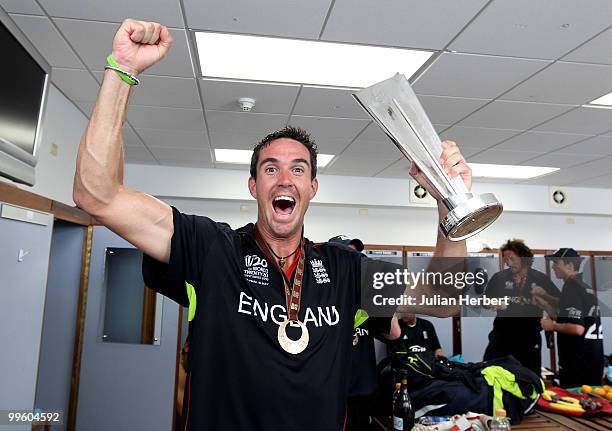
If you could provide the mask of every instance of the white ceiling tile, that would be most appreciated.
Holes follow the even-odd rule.
[[[160,76],[144,74],[139,76],[141,84],[131,92],[130,105],[136,105],[185,108],[199,109],[201,107],[195,78],[188,78]],[[94,72],[95,77],[101,82],[105,72]]]
[[[490,99],[498,96],[550,63],[546,61],[453,53],[443,53],[434,63],[413,85],[415,92],[421,94]]]
[[[486,4],[486,0],[468,0],[447,2],[431,1],[418,3],[389,0],[370,1],[366,0],[336,0],[322,36],[324,40],[364,43],[369,44],[399,46],[428,49],[442,49],[480,9]]]
[[[145,148],[142,142],[138,136],[134,132],[132,128],[128,125],[124,125],[123,130],[123,143],[125,147],[136,147]]]
[[[389,159],[373,157],[366,159],[359,157],[350,157],[343,154],[328,168],[325,169],[325,174],[339,175],[372,176],[385,169],[396,161],[397,158]]]
[[[201,131],[185,130],[167,130],[139,128],[135,130],[141,137],[149,148],[153,149],[154,147],[175,148],[209,149],[209,143],[205,132]]]
[[[74,102],[83,112],[89,119],[94,106],[94,103],[88,102]]]
[[[179,161],[192,161],[200,164],[203,163],[212,164],[211,154],[209,148],[174,148],[150,147],[151,151],[157,160],[159,160],[162,164]]]
[[[26,15],[11,15],[11,17],[45,59],[50,64],[54,67],[79,68],[83,68],[83,65],[63,38],[47,17]]]
[[[293,111],[293,115],[310,116],[338,117],[347,118],[369,119],[370,117],[352,96],[355,90],[308,86],[303,86],[296,103]]]
[[[609,29],[578,48],[563,58],[564,61],[571,61],[587,63],[595,63],[612,65],[612,56],[610,52],[610,46],[612,46],[612,29]]]
[[[527,151],[537,151],[546,152],[555,150],[584,139],[589,135],[566,134],[543,132],[532,132],[530,131],[514,137],[496,146],[496,149]]]
[[[91,70],[102,71],[106,63],[106,57],[111,53],[113,40],[119,24],[113,23],[54,18],[54,21],[86,64]],[[185,29],[169,29],[174,39],[173,45],[164,59],[147,70],[145,74],[187,77],[193,77],[193,71],[190,58]]]
[[[291,0],[259,0],[255,2],[247,0],[221,1],[217,0],[184,0],[185,9],[188,26],[193,29],[208,30],[226,32],[258,34],[317,39],[322,28],[331,0],[313,0],[306,2]]]
[[[494,129],[469,127],[454,126],[442,133],[440,137],[443,139],[451,140],[456,142],[462,152],[464,147],[485,149],[491,147],[496,144],[519,133],[519,130]]]
[[[129,106],[127,117],[131,124],[136,128],[156,128],[165,129],[204,130],[204,121],[202,111],[196,109],[168,108],[141,106]]]
[[[52,82],[67,96],[73,101],[86,102],[95,102],[98,95],[99,85],[87,70],[71,69],[53,68],[51,75]]]
[[[205,169],[209,169],[215,167],[213,163],[209,162],[194,160],[175,160],[171,159],[169,160],[160,160],[160,164],[164,166],[170,166],[183,167]]]
[[[557,186],[564,185],[568,183],[568,179],[566,174],[563,169],[558,171],[532,179],[519,182],[522,184],[537,185],[552,185]]]
[[[250,168],[250,165],[246,164],[242,164],[220,163],[215,163],[215,167],[218,169],[222,169],[237,170],[242,171],[249,172]],[[245,180],[249,177],[247,176],[246,175]]]
[[[612,155],[612,137],[600,136],[596,136],[562,149],[562,153],[581,154],[606,155],[604,156]],[[612,165],[611,170],[612,172]]]
[[[527,161],[524,164],[532,166],[539,166],[556,167],[564,169],[591,161],[597,158],[597,156],[591,155],[567,154],[556,152],[551,153],[540,156]]]
[[[543,153],[524,151],[514,151],[493,149],[489,149],[469,158],[468,163],[504,164],[516,165],[521,163],[526,160],[533,158]]]
[[[535,184],[558,185],[560,186],[567,185],[583,180],[595,177],[601,175],[609,174],[612,159],[603,157],[596,158],[597,159],[571,167],[563,169],[557,172],[545,176],[530,180],[524,181],[525,184]]]
[[[156,165],[160,164],[157,161],[145,147],[125,147],[125,163],[146,164],[152,165]]]
[[[612,13],[612,2],[605,0],[590,1],[588,7],[573,0],[512,0],[513,1],[492,1],[488,6],[464,32],[450,45],[450,49],[465,52],[472,52],[531,58],[556,59],[610,25],[610,17]]]
[[[44,15],[44,13],[38,5],[35,0],[0,0],[0,5],[6,12],[13,13],[18,13],[38,15]]]
[[[610,130],[610,125],[612,125],[612,109],[589,108],[581,107],[558,117],[539,126],[534,130],[541,131],[548,131],[564,133],[572,133],[596,135]]]
[[[348,119],[321,117],[313,117],[292,115],[289,121],[289,125],[300,127],[308,131],[316,142],[322,142],[327,139],[336,140],[344,140],[347,144],[354,139],[356,135],[368,125],[369,120],[353,119]]]
[[[609,188],[612,184],[612,175],[602,175],[604,176],[599,176],[592,178],[578,181],[572,184],[573,186],[580,187],[590,187],[605,188]]]
[[[358,140],[378,142],[386,142],[384,143],[390,142],[390,139],[375,122],[371,122],[365,130],[359,135]]]
[[[319,154],[332,154],[337,155],[344,151],[348,147],[348,142],[344,139],[320,139],[316,141],[318,149]]]
[[[506,129],[527,129],[545,121],[572,108],[571,106],[522,102],[500,101],[494,101],[459,123],[459,125],[464,126],[495,128]]]
[[[408,179],[412,178],[410,174],[410,162],[405,159],[400,159],[382,171],[377,174],[376,177],[389,178],[401,178]]]
[[[228,111],[241,112],[241,108],[237,99],[245,97],[255,99],[255,105],[250,112],[255,113],[285,114],[288,115],[294,103],[299,90],[299,85],[292,85],[246,82],[223,80],[201,79],[200,84],[204,105],[206,110]]]
[[[228,133],[211,133],[212,148],[229,149],[235,149],[252,150],[258,141],[264,137],[262,136],[245,133],[234,133],[230,132]]]
[[[612,66],[561,62],[557,62],[524,82],[509,92],[503,95],[503,100],[514,100],[579,105],[587,103],[608,93],[612,90]]]
[[[355,158],[360,157],[367,159],[373,157],[380,157],[386,159],[392,159],[396,160],[403,156],[399,149],[396,146],[388,137],[385,142],[375,141],[371,141],[358,137],[341,155]]]
[[[263,114],[236,112],[212,111],[206,111],[207,122],[211,136],[222,134],[235,133],[247,135],[250,134],[254,142],[257,142],[268,134],[284,127],[288,115]],[[215,145],[214,138],[212,144]]]
[[[121,22],[128,17],[146,21],[155,21],[167,26],[183,27],[179,0],[132,0],[128,1],[120,0],[38,0],[50,16],[91,20]]]
[[[432,123],[447,124],[452,124],[460,120],[476,110],[488,102],[490,100],[434,96],[418,96],[419,99],[427,115]]]

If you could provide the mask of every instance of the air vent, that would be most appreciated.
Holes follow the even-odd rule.
[[[556,208],[569,208],[569,194],[567,190],[563,188],[559,187],[549,187],[549,202],[551,207]]]
[[[436,203],[435,199],[431,197],[424,187],[419,184],[416,180],[411,179],[409,183],[410,183],[410,201],[411,203],[427,205],[433,205]]]

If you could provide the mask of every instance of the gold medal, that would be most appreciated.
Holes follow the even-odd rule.
[[[279,326],[277,336],[278,341],[283,350],[291,354],[298,354],[304,351],[308,345],[309,341],[309,334],[306,325],[298,320],[284,320]],[[301,337],[297,340],[293,340],[288,337],[286,333],[286,328],[288,324],[299,327],[301,330]]]

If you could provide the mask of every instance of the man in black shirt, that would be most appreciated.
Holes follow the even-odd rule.
[[[187,215],[148,195],[130,190],[123,185],[122,146],[122,125],[133,79],[125,76],[139,74],[164,57],[173,41],[168,29],[156,23],[126,20],[117,32],[113,45],[114,62],[122,72],[107,68],[90,121],[79,148],[73,196],[76,203],[98,221],[144,251],[143,272],[146,283],[183,305],[188,304],[184,281],[192,285],[197,304],[191,330],[190,365],[186,391],[186,430],[297,430],[339,431],[344,425],[349,379],[349,363],[355,313],[360,306],[361,277],[373,263],[355,252],[334,244],[315,245],[304,238],[304,216],[318,189],[316,147],[307,134],[300,129],[288,128],[265,137],[253,151],[248,188],[258,206],[257,223],[233,230],[206,217]],[[471,171],[455,144],[446,140],[442,145],[441,166],[453,177],[460,176],[470,189]],[[435,256],[466,256],[465,242],[451,243],[439,231]],[[438,199],[421,172],[414,165],[410,172]],[[424,310],[442,315],[456,312],[455,308],[428,308]],[[439,216],[444,217],[448,211],[439,200]],[[383,272],[389,269],[381,263],[377,263]]]
[[[584,385],[601,385],[603,376],[604,359],[603,346],[603,331],[600,318],[599,305],[592,288],[583,282],[579,269],[582,258],[573,248],[561,248],[553,254],[547,256],[552,262],[552,268],[556,277],[564,280],[557,314],[551,307],[550,315],[553,319],[542,319],[542,327],[546,330],[557,332],[561,387],[574,387]]]
[[[389,353],[400,352],[409,352],[418,353],[427,351],[433,353],[436,357],[444,355],[435,329],[432,323],[427,320],[421,318],[417,318],[415,314],[404,314],[401,319],[394,318],[392,322],[392,329],[396,328],[402,333],[397,339],[389,342]]]
[[[522,240],[510,240],[500,248],[504,261],[508,268],[493,275],[486,288],[485,294],[490,297],[507,297],[509,305],[505,308],[498,308],[496,317],[493,324],[493,328],[489,335],[489,343],[484,354],[484,360],[488,360],[511,355],[515,357],[522,365],[528,368],[539,376],[541,372],[541,330],[540,321],[542,314],[541,297],[549,303],[557,303],[560,293],[547,275],[532,268],[533,254]]]

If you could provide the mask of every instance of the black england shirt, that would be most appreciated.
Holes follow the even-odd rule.
[[[147,256],[143,259],[143,273],[146,284],[185,306],[188,302],[184,287],[185,281],[194,286],[197,300],[196,313],[191,325],[190,369],[186,386],[185,409],[188,430],[235,430],[336,431],[342,429],[349,383],[354,316],[360,305],[361,254],[336,245],[327,243],[317,246],[307,242],[301,305],[298,318],[308,327],[310,339],[308,346],[301,354],[293,355],[282,350],[277,340],[278,325],[286,319],[284,291],[281,276],[254,242],[252,223],[235,231],[206,217],[186,215],[173,208],[174,231],[169,264],[163,264]],[[288,335],[295,340],[300,335],[288,329]]]
[[[603,334],[598,303],[590,287],[578,278],[570,278],[563,285],[559,308],[558,323],[570,323],[584,326],[584,334],[580,336],[558,333],[557,336],[558,340],[559,362],[564,371],[570,374],[585,374],[580,370],[591,369],[597,369],[601,372],[604,364],[603,343]]]

